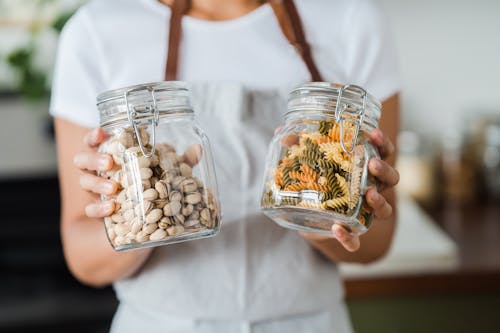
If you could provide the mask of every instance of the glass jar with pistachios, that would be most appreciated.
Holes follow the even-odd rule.
[[[200,128],[195,124],[194,113],[190,103],[190,95],[185,83],[172,81],[138,85],[110,91],[100,94],[97,98],[97,104],[100,114],[100,125],[110,138],[100,146],[99,151],[112,155],[115,167],[111,170],[100,175],[119,183],[119,191],[113,197],[102,197],[102,201],[112,199],[115,204],[115,212],[104,219],[107,236],[114,249],[119,251],[167,244],[213,236],[218,232],[221,218],[213,160],[208,140]]]
[[[373,215],[363,196],[370,187],[376,186],[376,182],[368,173],[368,161],[373,157],[378,157],[378,152],[368,139],[368,134],[377,127],[381,112],[381,105],[376,99],[359,86],[351,85],[344,86],[321,82],[303,84],[289,94],[288,110],[285,116],[285,124],[272,140],[267,160],[266,173],[261,204],[262,211],[277,223],[288,228],[309,232],[331,234],[331,228],[334,223],[340,223],[353,234],[357,235],[365,232],[369,229]]]

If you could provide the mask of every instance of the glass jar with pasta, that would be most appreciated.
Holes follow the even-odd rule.
[[[369,229],[374,214],[364,200],[364,195],[369,188],[377,185],[375,179],[368,174],[368,161],[373,157],[378,157],[378,152],[368,139],[368,134],[377,127],[381,112],[381,104],[360,86],[350,85],[343,86],[329,83],[316,83],[303,84],[291,92],[288,101],[288,109],[285,115],[285,124],[272,140],[266,162],[266,172],[261,203],[261,207],[264,213],[281,226],[301,231],[330,234],[333,223],[340,223],[353,234],[360,235]]]

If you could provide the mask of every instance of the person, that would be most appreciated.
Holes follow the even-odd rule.
[[[343,290],[336,263],[341,262],[369,263],[379,259],[388,251],[395,226],[394,187],[399,179],[395,168],[395,144],[399,115],[399,83],[394,52],[387,29],[377,7],[368,0],[286,0],[273,3],[253,0],[94,0],[81,7],[66,25],[60,39],[53,81],[51,112],[55,118],[62,204],[61,233],[65,258],[73,275],[83,283],[98,287],[113,283],[120,303],[112,323],[111,332],[350,332],[352,328],[343,301]],[[99,202],[99,194],[109,195],[117,191],[117,184],[98,177],[95,172],[109,170],[114,165],[111,157],[95,150],[107,137],[100,127],[94,98],[101,92],[134,84],[164,80],[168,52],[167,75],[190,83],[198,119],[211,141],[214,153],[223,213],[223,227],[216,237],[155,248],[118,253],[109,245],[101,219],[114,211],[112,202]],[[321,74],[323,81],[358,84],[384,102],[380,128],[371,132],[370,138],[380,151],[382,158],[369,160],[369,170],[382,184],[380,192],[371,188],[365,196],[376,216],[370,232],[356,238],[337,225],[332,228],[332,237],[301,233],[282,228],[268,220],[259,212],[260,191],[267,145],[280,122],[285,105],[284,92]],[[276,7],[301,28],[307,44],[290,46]],[[310,46],[310,59],[296,51],[300,45]],[[173,30],[174,16],[180,11],[181,24]]]

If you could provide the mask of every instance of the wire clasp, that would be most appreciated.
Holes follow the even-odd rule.
[[[148,87],[141,87],[137,88],[128,89],[124,94],[125,103],[127,110],[129,123],[132,127],[137,138],[140,149],[143,155],[148,158],[152,157],[154,154],[156,146],[156,128],[159,122],[159,111],[158,111],[155,93],[155,89]],[[140,91],[145,90],[150,92],[152,99],[152,105],[140,106],[135,106],[131,107],[129,103],[129,95],[134,92]],[[146,148],[143,144],[138,125],[144,120],[149,118],[152,130],[151,151],[146,154]]]
[[[349,84],[345,85],[339,90],[336,102],[335,111],[335,120],[340,126],[340,141],[342,149],[347,153],[350,154],[354,151],[355,142],[356,142],[359,134],[360,128],[364,120],[366,108],[367,98],[367,94],[366,90],[361,87],[356,85]],[[362,108],[356,108],[355,113],[357,120],[352,119],[352,117],[345,117],[344,114],[347,110],[349,106],[345,103],[342,103],[343,93],[347,91],[350,91],[354,93],[361,93],[362,103]],[[351,149],[347,149],[345,142],[344,133],[344,120],[355,124],[355,131],[350,148]]]

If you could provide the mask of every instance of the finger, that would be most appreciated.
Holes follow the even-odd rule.
[[[106,171],[110,170],[113,166],[113,160],[110,155],[94,152],[81,152],[76,154],[73,161],[75,165],[79,168],[84,170],[95,171]]]
[[[374,189],[369,189],[366,194],[367,204],[372,208],[375,215],[376,216],[383,219],[389,218],[392,214],[392,207],[386,200],[383,196]]]
[[[392,187],[398,184],[400,177],[399,172],[389,164],[382,160],[375,158],[371,158],[368,165],[369,172],[385,185],[389,187]]]
[[[84,137],[84,143],[89,146],[91,147],[95,147],[102,143],[103,142],[108,138],[108,135],[101,129],[103,128],[96,128],[88,132]]]
[[[108,216],[109,216],[114,212],[115,206],[113,201],[102,201],[104,202],[99,202],[90,204],[85,207],[85,213],[88,217],[93,218],[102,218]]]
[[[350,252],[354,252],[358,250],[360,247],[360,241],[358,236],[351,235],[345,228],[338,224],[334,224],[332,227],[332,232],[335,237],[342,245],[346,250]]]
[[[370,134],[370,141],[376,145],[382,158],[386,158],[388,156],[392,155],[395,151],[395,147],[391,140],[386,136],[383,133],[380,129],[374,129]]]
[[[297,135],[293,134],[288,134],[281,139],[281,142],[284,146],[289,147],[291,146],[299,143],[299,138]]]
[[[188,147],[183,156],[186,163],[193,167],[197,164],[198,164],[202,157],[203,149],[202,151],[202,146],[199,144],[195,144]]]
[[[115,193],[118,189],[118,184],[114,182],[95,175],[89,174],[84,172],[80,177],[80,186],[84,189],[91,192],[98,194],[107,195],[111,195]]]
[[[328,235],[316,233],[311,233],[300,231],[299,234],[306,239],[311,240],[323,240],[330,239],[333,237]]]

